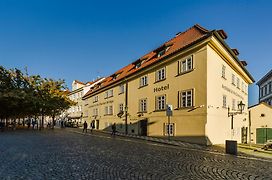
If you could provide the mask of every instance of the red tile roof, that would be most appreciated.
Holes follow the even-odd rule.
[[[86,84],[77,80],[73,80],[77,83],[80,84],[84,85]]]
[[[158,48],[154,50],[143,56],[134,62],[120,69],[110,76],[106,77],[100,84],[93,88],[88,92],[86,94],[83,98],[85,98],[98,90],[110,85],[117,81],[118,81],[133,74],[141,69],[145,68],[146,67],[159,61],[165,57],[176,52],[185,47],[195,42],[200,39],[209,35],[211,31],[209,31],[197,24],[192,27],[185,31],[186,32],[179,33],[173,38],[162,45]],[[166,47],[170,47],[162,56],[158,57],[158,52],[166,48]],[[142,63],[140,67],[135,69],[135,65],[138,61]],[[115,80],[114,78],[115,75]]]
[[[197,42],[210,36],[215,31],[210,31],[204,28],[197,24],[196,24],[184,32],[180,33],[177,33],[175,37],[161,45],[161,46],[145,55],[140,58],[132,63],[124,67],[117,71],[113,74],[105,78],[103,81],[87,92],[83,98],[84,99],[88,98],[91,95],[99,90],[104,88],[116,82],[137,72],[142,69],[155,63],[158,62],[166,57],[179,51]],[[227,37],[226,33],[222,30],[220,31],[221,39],[222,37],[226,38]],[[168,47],[169,47],[167,51],[165,51],[162,55],[158,57],[158,53],[162,50],[164,50]],[[141,66],[138,68],[135,67],[137,63],[138,63],[141,62]]]

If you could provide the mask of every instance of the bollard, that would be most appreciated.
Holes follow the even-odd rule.
[[[238,155],[237,154],[237,141],[231,140],[226,140],[225,144],[226,154]]]

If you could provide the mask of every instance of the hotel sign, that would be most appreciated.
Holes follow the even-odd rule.
[[[169,88],[169,84],[167,84],[167,85],[159,87],[155,87],[154,90],[154,92],[158,92],[168,90]]]
[[[242,99],[243,101],[244,99],[244,97],[239,94],[228,87],[223,85],[222,83],[222,88],[229,92],[229,93],[233,94],[238,97]]]

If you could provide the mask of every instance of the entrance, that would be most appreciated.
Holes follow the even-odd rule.
[[[245,144],[247,143],[247,139],[248,127],[242,127],[241,130],[241,136],[242,134],[241,141],[244,145]]]
[[[141,136],[147,136],[147,119],[142,119],[144,120],[140,120],[139,123],[139,129],[138,134]]]
[[[99,120],[96,120],[96,128],[98,131],[99,127]]]

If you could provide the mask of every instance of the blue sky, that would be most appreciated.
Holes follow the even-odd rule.
[[[7,68],[12,68],[16,67],[22,69],[27,66],[30,74],[38,74],[56,79],[65,79],[68,87],[75,78],[83,82],[90,81],[99,76],[107,76],[122,67],[130,63],[174,36],[178,32],[183,31],[197,23],[210,30],[215,29],[224,29],[228,35],[227,43],[233,48],[237,48],[240,53],[239,58],[248,62],[248,70],[257,81],[272,68],[272,48],[271,44],[272,40],[271,30],[272,26],[272,1],[265,1],[261,0],[255,1],[220,1],[216,0],[194,1],[171,0],[167,1],[155,0],[141,0],[133,1],[117,0],[113,1],[91,0],[26,0],[22,1],[14,0],[0,0],[0,64]],[[256,85],[250,85],[249,105],[257,103],[258,95],[258,89]]]

